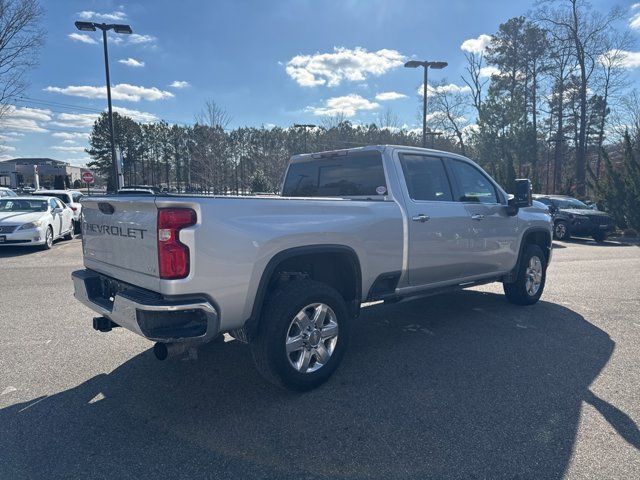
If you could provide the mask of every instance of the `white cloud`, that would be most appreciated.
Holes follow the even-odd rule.
[[[0,145],[0,152],[11,152],[16,151],[16,147],[11,146],[7,145]]]
[[[155,115],[148,112],[143,112],[138,110],[130,109],[123,107],[116,106],[112,109],[122,115],[127,116],[135,121],[143,123],[151,123],[156,122],[160,119]]]
[[[403,98],[407,98],[407,95],[400,93],[392,91],[388,92],[386,92],[378,93],[375,97],[376,100],[381,101],[387,101],[399,99]]]
[[[635,52],[623,50],[609,50],[606,55],[600,55],[599,62],[604,65],[613,64],[613,66],[618,66],[622,68],[632,69],[640,67],[640,52]]]
[[[629,26],[633,29],[640,30],[640,11],[637,11],[639,12],[633,14],[629,21]],[[636,3],[631,6],[631,10],[636,11],[636,10],[640,10],[640,3]]]
[[[156,87],[151,88],[123,83],[115,85],[111,88],[112,98],[116,100],[122,100],[138,102],[142,99],[152,101],[174,97],[173,93],[161,90]],[[58,87],[49,86],[44,89],[45,91],[86,98],[106,98],[106,86],[72,86]]]
[[[150,35],[146,35],[138,34],[133,33],[133,34],[128,35],[128,42],[132,44],[141,44],[152,43],[156,41],[156,37]]]
[[[482,67],[479,72],[479,76],[482,77],[490,77],[493,75],[498,75],[501,73],[499,69],[495,67],[491,66],[485,66],[487,67]]]
[[[342,114],[347,117],[352,117],[362,110],[372,110],[378,108],[379,104],[368,100],[356,94],[349,94],[349,95],[331,98],[326,101],[324,106],[320,107],[307,107],[307,110],[315,115],[330,116]]]
[[[52,148],[52,149],[65,152],[81,153],[85,153],[85,147],[79,146],[71,146],[57,145],[50,148]]]
[[[187,81],[182,81],[176,80],[169,84],[169,87],[180,89],[186,88],[191,86],[189,82]]]
[[[467,93],[471,91],[470,87],[466,85],[461,86],[454,84],[448,84],[444,85],[438,85],[434,88],[431,84],[427,86],[427,94],[429,97],[437,93],[453,94],[458,93]],[[421,97],[423,94],[423,85],[421,85],[418,90],[418,93]]]
[[[479,54],[483,53],[489,44],[491,40],[491,36],[486,34],[480,34],[477,38],[473,38],[465,40],[460,46],[461,50],[471,53]]]
[[[55,121],[51,122],[51,125],[69,128],[83,128],[92,127],[99,115],[98,113],[59,113],[56,117]]]
[[[317,53],[313,55],[297,55],[287,62],[286,73],[301,86],[306,87],[321,85],[332,87],[339,85],[344,81],[364,81],[368,75],[379,76],[394,68],[402,66],[405,56],[394,50],[382,49],[372,53],[363,48],[348,49],[341,47],[334,47],[333,53]]]
[[[68,37],[73,40],[88,44],[96,44],[98,43],[94,38],[87,34],[73,32],[75,33],[68,34]]]
[[[145,62],[136,60],[136,59],[130,57],[126,59],[119,59],[118,62],[127,66],[132,67],[143,67],[145,66]]]
[[[83,11],[76,13],[80,18],[84,20],[93,20],[116,21],[122,21],[127,18],[126,14],[122,10],[118,10],[108,13],[102,13],[91,11]]]
[[[7,107],[5,114],[7,118],[21,118],[34,120],[41,121],[50,121],[52,118],[52,114],[51,110],[47,109],[34,108],[28,107],[18,107],[11,105]]]
[[[54,132],[53,134],[52,132],[52,137],[59,138],[67,140],[71,140],[75,139],[82,140],[86,140],[88,139],[88,135],[87,133],[79,132]]]
[[[0,127],[11,130],[25,132],[46,132],[49,131],[38,122],[49,122],[52,118],[52,114],[51,110],[45,109],[25,107],[17,107],[8,105],[4,116],[0,122]]]

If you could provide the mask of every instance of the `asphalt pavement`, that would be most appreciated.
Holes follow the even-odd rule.
[[[355,325],[349,351],[337,373],[322,388],[303,394],[285,393],[265,383],[254,370],[248,348],[235,340],[202,348],[197,361],[156,361],[149,342],[119,328],[103,334],[91,330],[92,312],[73,299],[70,272],[81,267],[81,242],[57,242],[51,252],[0,247],[0,478],[119,478],[343,478],[347,479],[509,478],[640,479],[640,246],[580,241],[557,243],[542,300],[531,308],[507,304],[499,284],[400,304],[367,308]]]

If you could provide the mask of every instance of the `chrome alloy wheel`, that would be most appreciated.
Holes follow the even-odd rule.
[[[286,353],[290,364],[300,373],[311,373],[317,371],[328,362],[334,351],[337,343],[339,328],[336,315],[328,305],[321,303],[313,303],[303,308],[293,319],[288,329],[286,339]]]
[[[47,228],[45,235],[45,240],[47,247],[51,247],[53,243],[53,233],[51,229],[52,228]]]
[[[565,238],[566,236],[566,226],[564,223],[560,222],[556,224],[555,229],[556,238],[560,239],[560,240]]]
[[[543,271],[542,263],[540,259],[536,256],[532,256],[529,261],[528,265],[525,272],[525,288],[528,295],[532,296],[536,295],[541,286]]]

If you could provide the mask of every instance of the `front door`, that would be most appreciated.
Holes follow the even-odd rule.
[[[465,276],[474,276],[508,271],[514,266],[517,255],[517,237],[518,221],[517,216],[509,216],[504,201],[493,183],[483,172],[474,165],[466,161],[455,159],[447,159],[446,163],[453,183],[454,196],[467,211],[468,224],[470,232],[470,242],[469,261],[465,268]]]
[[[418,154],[400,153],[400,163],[406,186],[409,240],[408,269],[409,284],[413,286],[428,285],[453,282],[463,277],[469,244],[468,213],[463,204],[453,201],[451,185],[441,157]]]

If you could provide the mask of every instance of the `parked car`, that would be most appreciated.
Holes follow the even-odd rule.
[[[275,384],[299,391],[313,388],[326,380],[338,366],[346,350],[352,321],[359,314],[361,302],[402,300],[492,282],[501,282],[508,300],[518,305],[532,305],[542,296],[551,252],[552,221],[546,211],[532,207],[530,181],[517,180],[518,191],[512,198],[482,169],[464,156],[416,147],[375,146],[294,156],[289,165],[280,197],[202,197],[179,195],[89,197],[84,202],[83,249],[85,269],[73,273],[76,298],[101,316],[94,319],[94,329],[106,332],[119,325],[156,342],[154,351],[160,360],[196,347],[226,333],[250,345],[259,372]]]
[[[614,216],[598,210],[572,197],[556,195],[533,195],[534,199],[548,205],[554,221],[554,237],[558,240],[567,240],[574,236],[591,236],[595,241],[602,242],[615,229]]]
[[[5,197],[13,197],[18,195],[12,190],[8,188],[2,187],[0,187],[0,198]]]
[[[74,234],[80,233],[81,229],[81,219],[82,207],[81,200],[83,196],[81,192],[73,190],[37,190],[31,194],[37,196],[52,196],[59,199],[73,211],[73,218]]]
[[[0,245],[25,246],[39,245],[46,249],[50,249],[54,241],[59,238],[70,240],[73,236],[73,211],[56,198],[52,197],[30,196],[0,197]]]

